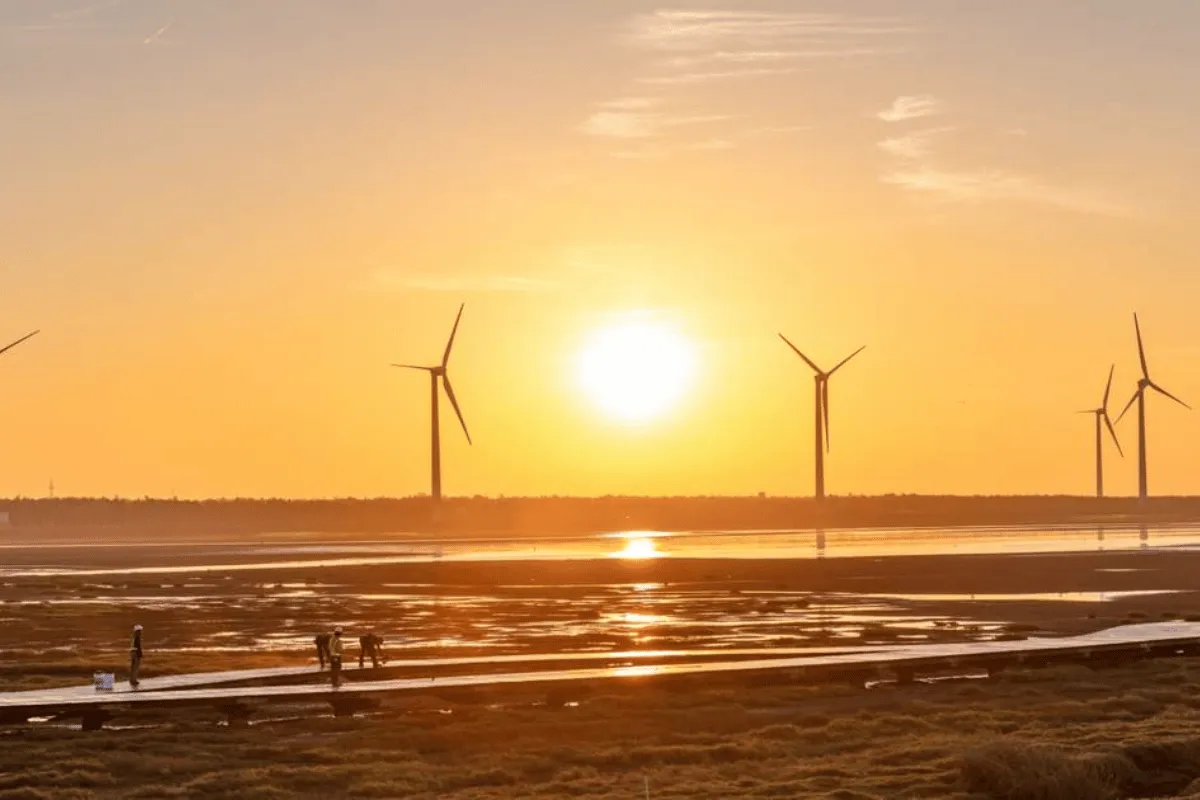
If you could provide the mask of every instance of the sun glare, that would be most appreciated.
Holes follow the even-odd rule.
[[[611,417],[630,423],[645,422],[660,416],[676,405],[691,386],[697,364],[695,349],[690,341],[669,324],[647,319],[635,319],[621,322],[597,331],[586,342],[580,354],[578,374],[580,385],[591,401]]]
[[[629,559],[643,559],[656,558],[662,555],[658,550],[653,539],[630,539],[622,550],[614,553],[615,557]]]

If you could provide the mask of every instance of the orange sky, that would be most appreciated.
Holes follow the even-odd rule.
[[[1191,307],[1200,287],[1194,181],[1200,101],[1187,84],[1200,62],[1200,10],[1188,3],[1157,3],[1151,13],[1114,0],[1055,4],[985,2],[729,3],[704,9],[643,3],[566,4],[532,0],[377,3],[20,0],[0,6],[0,286],[0,338],[45,331],[2,358],[0,493],[93,495],[288,496],[400,495],[428,491],[428,391],[425,377],[388,368],[392,361],[436,362],[460,301],[467,304],[451,371],[476,444],[469,448],[443,409],[445,489],[449,494],[806,494],[812,491],[812,380],[775,334],[781,330],[820,363],[830,365],[864,343],[868,349],[833,379],[830,492],[1087,493],[1092,490],[1092,420],[1071,413],[1098,403],[1109,364],[1116,362],[1115,413],[1137,380],[1131,312],[1140,312],[1154,378],[1186,400],[1200,402],[1200,332]],[[574,368],[586,337],[635,310],[683,331],[700,353],[695,386],[670,416],[632,427],[606,417],[579,392]],[[1150,398],[1151,492],[1200,492],[1192,467],[1200,415]],[[1129,419],[1118,427],[1128,458],[1107,451],[1111,492],[1135,490],[1135,433]]]

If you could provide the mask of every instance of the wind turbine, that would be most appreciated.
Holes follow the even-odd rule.
[[[34,332],[30,333],[23,337],[0,349],[0,355],[14,348],[20,344],[30,339],[39,333],[40,333],[40,330],[35,330]]]
[[[1099,408],[1080,411],[1081,414],[1092,414],[1095,418],[1096,472],[1096,487],[1097,497],[1104,497],[1103,484],[1102,425],[1106,426],[1119,453],[1123,458],[1123,451],[1117,438],[1113,424],[1108,413],[1108,405],[1115,365],[1110,367],[1110,372],[1104,393],[1102,404]]]
[[[829,426],[829,379],[843,366],[863,350],[865,345],[848,356],[827,372],[822,370],[780,332],[779,337],[814,371],[815,392],[815,496],[818,500],[825,499],[824,454],[830,447]]]
[[[1136,401],[1138,406],[1138,436],[1139,500],[1144,503],[1148,498],[1145,411],[1145,395],[1147,389],[1152,389],[1190,410],[1190,406],[1154,382],[1150,377],[1137,315],[1135,312],[1134,319],[1142,376],[1138,382],[1138,387],[1130,400],[1117,419],[1118,424]]]
[[[439,381],[443,388],[457,416],[469,444],[471,440],[466,424],[456,399],[447,371],[448,363],[459,324],[466,303],[460,307],[440,365],[422,366],[403,364],[393,364],[394,367],[424,371],[429,373],[431,381],[431,495],[435,503],[440,503],[442,497],[441,488],[440,438],[439,413]]]

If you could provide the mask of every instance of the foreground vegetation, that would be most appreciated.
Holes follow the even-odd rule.
[[[980,800],[1102,800],[1132,797],[1200,797],[1200,660],[1179,658],[1096,671],[1081,666],[1006,675],[993,681],[965,681],[900,688],[708,685],[662,686],[651,683],[608,688],[592,696],[481,695],[410,698],[362,718],[292,718],[286,709],[261,709],[258,724],[239,729],[219,728],[212,712],[121,718],[114,723],[130,727],[94,733],[37,725],[0,732],[0,798],[234,798],[336,797],[493,798],[534,797],[636,798],[694,798],[758,797],[949,798]]]

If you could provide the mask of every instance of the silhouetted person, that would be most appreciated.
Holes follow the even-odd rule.
[[[130,675],[129,682],[132,688],[137,688],[140,684],[139,677],[140,667],[143,655],[143,626],[137,623],[133,628],[130,650]]]
[[[386,663],[382,650],[383,638],[372,632],[359,638],[360,646],[360,650],[359,665],[360,669],[364,667],[365,658],[369,656],[371,660],[373,668],[379,667],[381,662]]]
[[[343,649],[342,630],[340,626],[335,628],[333,636],[329,643],[330,655],[331,680],[333,688],[337,688],[340,684],[340,677],[342,666]]]
[[[314,639],[314,643],[316,647],[319,661],[320,669],[323,670],[330,659],[330,644],[332,637],[331,633],[324,632],[317,635]]]

